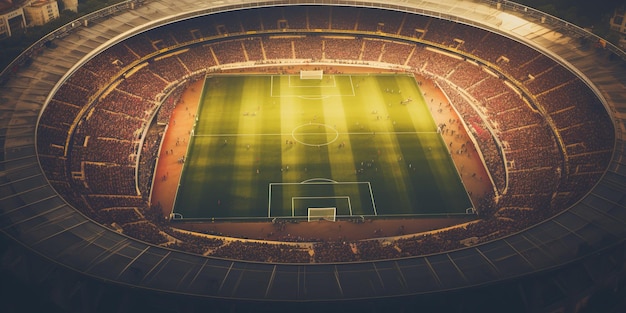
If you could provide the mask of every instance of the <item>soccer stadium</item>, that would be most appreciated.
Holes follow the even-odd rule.
[[[624,132],[626,105],[626,53],[587,31],[542,12],[507,1],[245,1],[164,1],[127,1],[86,16],[55,31],[22,54],[1,77],[2,139],[0,222],[2,237],[2,268],[60,312],[127,312],[134,310],[161,312],[316,312],[323,311],[393,312],[431,311],[446,312],[621,312],[625,296],[626,180]],[[29,306],[10,300],[14,312]]]

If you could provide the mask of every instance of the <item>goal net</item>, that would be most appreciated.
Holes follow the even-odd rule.
[[[300,73],[300,79],[313,79],[322,80],[323,78],[323,70],[301,70]]]
[[[318,221],[322,219],[335,222],[336,216],[336,207],[330,207],[328,208],[308,208],[308,222],[314,221]]]

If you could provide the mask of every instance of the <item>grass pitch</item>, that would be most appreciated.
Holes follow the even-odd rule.
[[[306,218],[310,207],[336,207],[337,217],[354,216],[378,217],[464,214],[472,205],[413,76],[395,75],[324,75],[323,80],[303,80],[295,75],[267,76],[213,76],[206,79],[187,152],[173,212],[185,219],[237,219]]]

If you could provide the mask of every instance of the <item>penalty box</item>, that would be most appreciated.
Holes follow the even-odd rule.
[[[268,218],[300,218],[307,219],[309,208],[321,208],[336,207],[336,217],[363,216],[373,216],[377,215],[376,208],[370,182],[339,182],[323,180],[324,181],[310,181],[299,183],[270,183],[269,187]]]
[[[292,98],[292,97],[316,99],[320,97],[328,97],[332,96],[349,97],[355,96],[355,89],[354,84],[350,75],[324,75],[321,80],[302,79],[296,75],[283,75],[279,76],[273,75],[270,78],[270,97],[277,98]]]

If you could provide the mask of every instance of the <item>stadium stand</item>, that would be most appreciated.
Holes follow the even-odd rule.
[[[322,35],[262,35],[185,45],[185,41],[197,37],[186,34],[209,33],[205,25],[213,25],[218,34],[257,30],[236,21],[249,20],[240,13],[225,13],[148,32],[128,39],[103,52],[82,67],[90,72],[111,73],[100,81],[116,82],[110,85],[99,83],[97,89],[87,81],[69,79],[56,95],[40,121],[40,137],[59,136],[53,125],[67,125],[66,136],[71,136],[69,151],[58,151],[58,158],[71,154],[67,167],[73,174],[77,189],[97,198],[99,203],[108,197],[115,199],[149,193],[148,177],[154,162],[142,162],[143,187],[136,186],[136,158],[144,153],[154,157],[158,148],[158,138],[147,140],[141,150],[137,144],[145,128],[152,124],[147,120],[157,110],[159,119],[164,124],[180,92],[168,97],[162,105],[159,98],[168,87],[191,73],[224,64],[302,59],[309,60],[360,61],[407,65],[438,82],[473,133],[499,196],[496,206],[505,208],[524,207],[527,214],[536,214],[537,218],[525,218],[526,226],[557,213],[576,201],[597,182],[610,157],[612,138],[607,116],[596,109],[602,105],[577,77],[557,63],[548,59],[516,42],[479,29],[434,18],[422,19],[424,37],[417,43],[384,39],[363,35],[353,37]],[[310,17],[304,9],[284,8],[280,10],[261,9],[262,30],[290,29],[307,30],[306,24],[286,21],[284,17],[287,11],[291,20],[315,20],[317,24],[330,24],[332,31],[348,32],[353,31],[403,33],[402,23],[405,14],[361,9],[333,8]],[[333,262],[354,261],[357,254],[348,248],[343,252],[332,244],[314,246],[314,258],[281,259],[272,253],[264,260],[257,254],[248,258],[246,252],[236,257],[221,250],[216,256],[274,262]],[[462,239],[445,231],[422,240],[433,241],[432,248],[406,248],[407,240],[403,238],[397,246],[406,255],[440,252],[461,247],[460,240],[470,237],[480,238],[477,242],[493,239],[493,230],[479,233],[465,231]],[[504,83],[505,78],[487,72],[500,73],[499,61],[505,58],[507,69],[526,65],[534,79],[511,82],[529,91],[527,102]],[[124,228],[123,232],[137,236],[144,229],[149,242],[164,243],[153,225],[138,222]],[[491,223],[488,215],[477,224],[493,225],[501,236],[519,230],[521,226],[508,223]],[[53,167],[44,169],[52,180],[65,185],[64,172],[56,161]],[[451,47],[473,57],[454,57],[426,48],[430,45],[437,47]],[[156,51],[179,46],[186,48],[179,53],[143,59]],[[368,259],[384,258],[388,249],[382,248],[378,254],[373,245],[368,250]],[[40,147],[64,146],[67,137],[52,141],[40,140]],[[503,210],[498,217],[511,217],[511,210]],[[576,99],[588,105],[567,105]],[[556,193],[562,198],[557,202],[550,201]],[[96,101],[86,104],[83,99],[93,99],[100,94]],[[510,53],[521,49],[527,53],[518,55]],[[563,149],[558,148],[558,137],[563,141]],[[215,60],[198,63],[198,59]],[[125,64],[134,65],[129,72]],[[524,77],[518,72],[511,77]],[[371,18],[375,12],[381,19]],[[79,110],[87,104],[89,110]],[[89,204],[94,197],[86,197]]]

